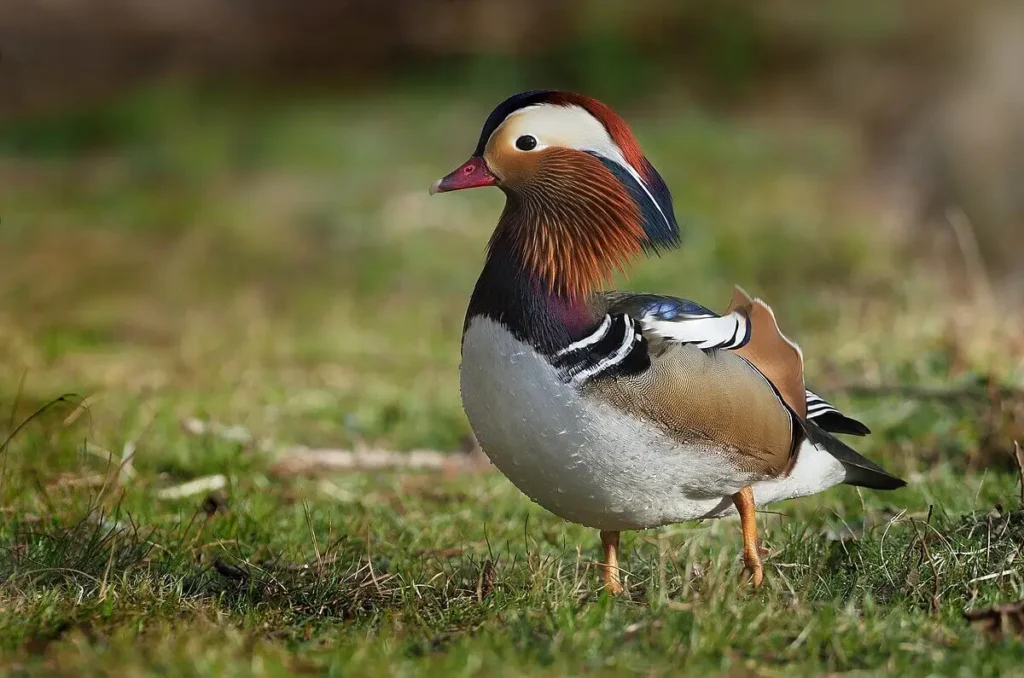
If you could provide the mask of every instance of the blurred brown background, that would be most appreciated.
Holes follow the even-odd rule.
[[[509,90],[543,83],[578,88],[615,100],[681,93],[712,109],[754,115],[826,116],[856,127],[872,161],[863,191],[892,217],[889,226],[925,236],[913,245],[962,258],[965,245],[950,225],[949,209],[957,210],[974,233],[984,265],[999,287],[1018,297],[1024,238],[1024,6],[1020,2],[952,0],[877,0],[807,3],[790,0],[708,2],[657,0],[633,3],[575,0],[446,0],[442,1],[308,0],[5,0],[0,6],[0,43],[3,55],[0,106],[4,120],[58,113],[111,100],[138,86],[170,78],[283,92],[301,88],[325,88],[345,98],[398,83],[441,86],[507,83]]]

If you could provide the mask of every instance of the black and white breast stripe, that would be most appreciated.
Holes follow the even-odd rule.
[[[734,312],[720,317],[692,316],[683,316],[677,319],[663,320],[655,316],[647,316],[642,319],[643,324],[646,329],[669,341],[693,345],[703,350],[719,349],[736,350],[746,345],[751,335],[751,321],[745,314]]]
[[[550,359],[564,381],[579,387],[595,377],[635,373],[647,368],[650,364],[646,344],[640,325],[627,314],[615,315],[606,314],[594,332],[560,350]]]

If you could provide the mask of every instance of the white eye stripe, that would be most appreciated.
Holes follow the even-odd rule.
[[[589,152],[616,163],[624,169],[640,187],[668,226],[673,227],[660,203],[656,200],[637,170],[626,159],[621,149],[614,141],[603,124],[582,107],[547,104],[535,104],[512,112],[492,135],[507,134],[512,148],[519,152],[524,152],[515,145],[519,137],[526,135],[532,136],[538,141],[532,152],[555,146]]]
[[[579,106],[564,106],[548,104],[536,104],[518,110],[509,115],[494,134],[506,133],[513,144],[520,137],[526,135],[535,137],[539,146],[559,146],[581,150],[590,150],[606,155],[619,154],[617,148],[604,126],[595,118]]]

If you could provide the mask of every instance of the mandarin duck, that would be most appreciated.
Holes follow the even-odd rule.
[[[471,158],[431,186],[431,194],[495,185],[505,193],[506,202],[488,246],[485,264],[471,297],[463,329],[460,375],[462,403],[478,442],[493,464],[533,501],[566,520],[600,530],[604,558],[600,566],[606,591],[622,593],[618,548],[620,532],[738,514],[743,540],[743,576],[759,587],[764,575],[754,509],[776,501],[814,494],[841,483],[875,489],[896,489],[906,484],[846,445],[831,434],[866,435],[870,430],[806,388],[800,348],[781,333],[771,308],[737,287],[729,308],[720,315],[695,302],[670,296],[600,290],[612,275],[641,253],[657,253],[678,246],[679,232],[668,186],[641,150],[628,125],[604,103],[583,95],[557,91],[530,91],[507,98],[488,115]]]

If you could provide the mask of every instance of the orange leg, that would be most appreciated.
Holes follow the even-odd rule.
[[[616,531],[600,531],[603,548],[604,560],[601,564],[601,571],[605,590],[612,595],[620,595],[624,590],[621,584],[618,556],[620,532]]]
[[[755,514],[755,507],[752,489],[748,486],[742,489],[732,497],[740,516],[743,539],[744,579],[749,578],[755,588],[760,587],[763,581],[763,567],[760,556],[760,549]]]

